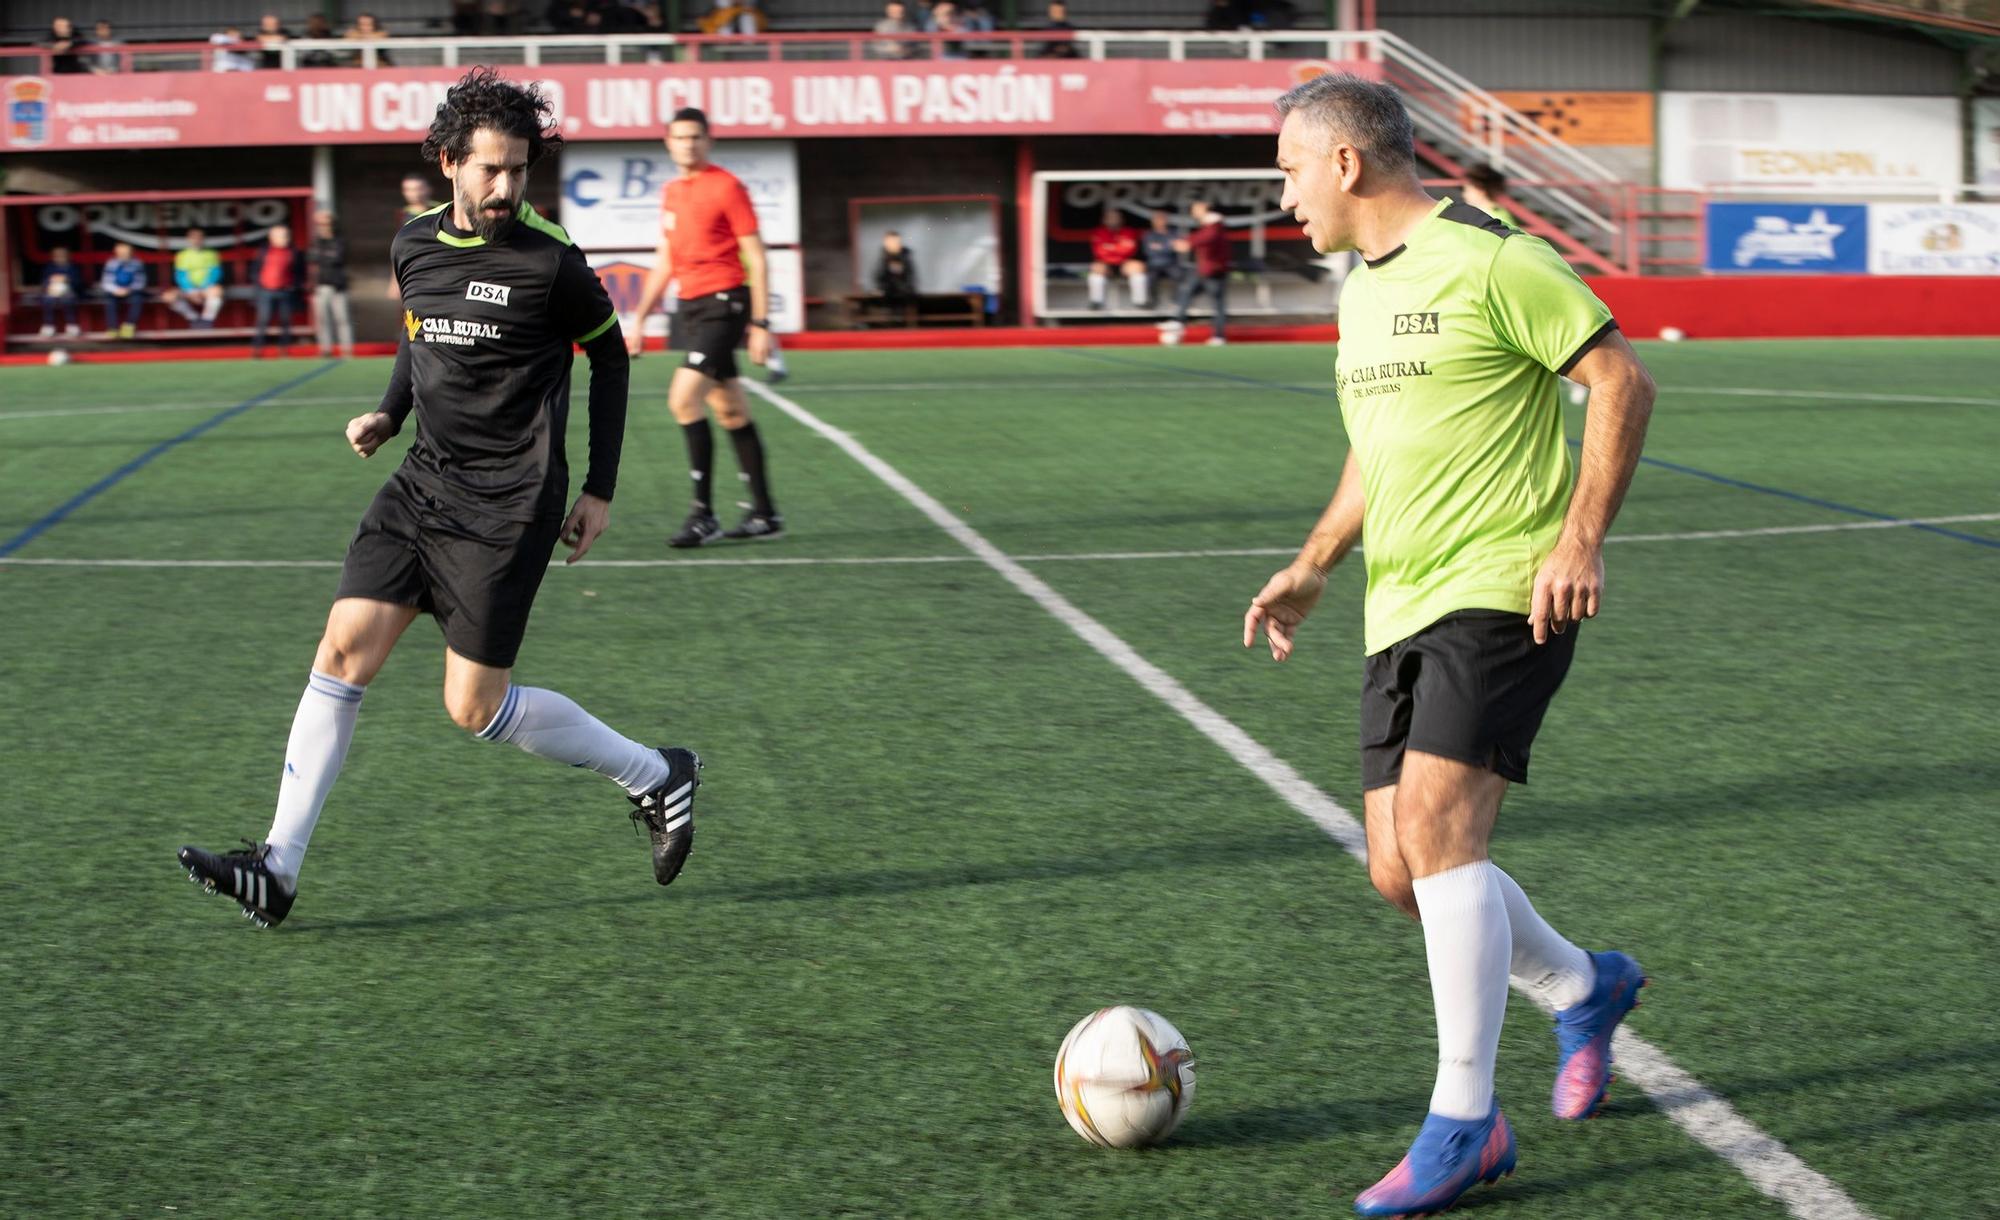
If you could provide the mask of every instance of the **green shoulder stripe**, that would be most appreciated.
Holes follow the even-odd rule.
[[[528,202],[522,201],[517,216],[522,222],[566,245],[574,244],[564,229],[559,225],[543,217]]]
[[[413,223],[417,220],[432,216],[444,211],[450,205],[448,204],[440,204],[432,208],[411,217],[405,224]]]
[[[597,326],[574,341],[579,345],[588,343],[602,335],[619,321],[615,311]]]

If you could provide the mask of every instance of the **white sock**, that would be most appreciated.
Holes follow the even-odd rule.
[[[640,795],[665,783],[670,768],[659,752],[618,734],[564,695],[545,689],[512,685],[492,722],[477,735],[483,739],[509,742],[534,755],[593,770],[613,780],[632,795]]]
[[[1445,1117],[1464,1120],[1485,1118],[1493,1109],[1493,1082],[1498,1043],[1505,1011],[1511,947],[1507,907],[1498,882],[1499,871],[1488,861],[1480,861],[1414,880],[1413,886],[1422,919],[1438,1029],[1439,1068],[1429,1111]]]
[[[214,320],[218,314],[223,302],[220,297],[211,296],[206,298],[202,310],[202,316],[204,320]]]
[[[286,750],[286,758],[276,810],[267,840],[271,848],[265,864],[273,873],[295,885],[306,849],[324,802],[341,769],[351,741],[365,687],[350,684],[313,669],[297,710]]]
[[[1088,283],[1089,299],[1091,303],[1100,305],[1105,302],[1108,282],[1105,275],[1091,272],[1088,276]]]
[[[1131,277],[1131,282],[1135,308],[1146,308],[1149,302],[1149,291],[1150,287],[1149,278],[1146,274],[1142,273]]]
[[[198,315],[192,306],[184,296],[175,299],[170,306],[173,310],[190,321],[195,320]]]
[[[1512,940],[1511,973],[1521,984],[1560,1011],[1588,998],[1595,981],[1595,967],[1589,955],[1556,932],[1537,912],[1519,885],[1497,866],[1493,869],[1505,901]]]

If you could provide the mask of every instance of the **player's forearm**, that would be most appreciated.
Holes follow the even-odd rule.
[[[749,252],[745,260],[746,277],[749,289],[752,319],[768,319],[768,269],[765,254],[761,245]]]
[[[1623,502],[1639,460],[1656,391],[1650,377],[1635,361],[1629,371],[1591,383],[1577,482],[1564,523],[1563,537],[1594,548],[1601,546]]]
[[[630,360],[622,335],[614,326],[582,346],[591,368],[588,408],[590,431],[588,468],[582,492],[608,501],[613,498],[621,456],[628,401]]]
[[[413,383],[409,342],[406,336],[399,344],[391,378],[378,409],[389,416],[399,431],[414,405]]]
[[[1334,496],[1306,541],[1295,562],[1307,564],[1321,572],[1328,571],[1360,541],[1364,512],[1364,493],[1358,462],[1350,451]]]

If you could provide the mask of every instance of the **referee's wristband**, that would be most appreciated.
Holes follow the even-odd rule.
[[[771,327],[768,318],[752,318],[746,325],[767,330]]]

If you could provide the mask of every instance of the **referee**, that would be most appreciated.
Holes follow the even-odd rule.
[[[343,763],[366,687],[420,611],[435,616],[445,637],[444,703],[454,721],[483,740],[508,742],[537,756],[598,772],[621,786],[650,832],[656,881],[672,882],[692,848],[692,801],[700,764],[692,750],[649,748],[618,734],[558,692],[515,684],[511,676],[534,598],[558,540],[571,546],[568,563],[582,558],[607,525],[623,437],[629,369],[612,305],[581,251],[522,198],[530,165],[560,145],[546,97],[480,67],[447,91],[421,151],[452,182],[452,201],[407,221],[393,242],[391,260],[406,312],[392,379],[378,410],[349,421],[345,436],[364,459],[397,434],[414,409],[418,428],[406,457],[366,511],[346,556],[340,584],[288,741],[276,813],[267,840],[239,853],[215,854],[184,846],[178,856],[193,881],[236,900],[253,923],[274,926],[291,910],[308,838]],[[581,494],[565,514],[569,481],[565,450],[573,344],[581,344],[590,360],[590,461]]]
[[[1494,1098],[1494,1066],[1511,972],[1557,1011],[1558,1064],[1551,1105],[1558,1119],[1589,1118],[1609,1083],[1610,1038],[1646,979],[1625,953],[1587,953],[1553,931],[1487,849],[1507,786],[1526,782],[1531,742],[1572,660],[1581,620],[1598,614],[1605,581],[1601,548],[1638,461],[1655,387],[1606,308],[1550,246],[1458,201],[1429,197],[1416,177],[1411,120],[1393,88],[1329,73],[1284,95],[1277,164],[1287,180],[1283,201],[1321,254],[1356,249],[1364,262],[1342,288],[1336,383],[1350,450],[1334,497],[1296,559],[1258,592],[1244,618],[1244,645],[1262,628],[1274,659],[1285,660],[1335,565],[1357,542],[1366,542],[1365,663],[1359,722],[1368,865],[1376,889],[1422,923],[1438,1033],[1439,1068],[1426,1119],[1405,1160],[1355,1201],[1364,1216],[1441,1212],[1474,1185],[1514,1169],[1515,1139]],[[1557,390],[1564,375],[1591,389],[1579,471],[1572,471]]]
[[[662,191],[660,235],[654,265],[646,280],[626,347],[635,359],[643,352],[643,319],[658,305],[670,281],[678,283],[677,314],[687,355],[669,386],[669,406],[684,435],[693,489],[691,512],[667,544],[675,548],[699,547],[723,539],[770,540],[782,534],[785,525],[771,498],[764,451],[741,381],[734,351],[747,342],[751,362],[765,366],[775,351],[768,321],[768,264],[750,197],[740,180],[710,160],[713,143],[704,111],[683,107],[670,120],[665,143],[679,173]],[[715,515],[713,481],[714,445],[707,413],[712,411],[728,435],[752,503],[742,521],[725,531]]]

